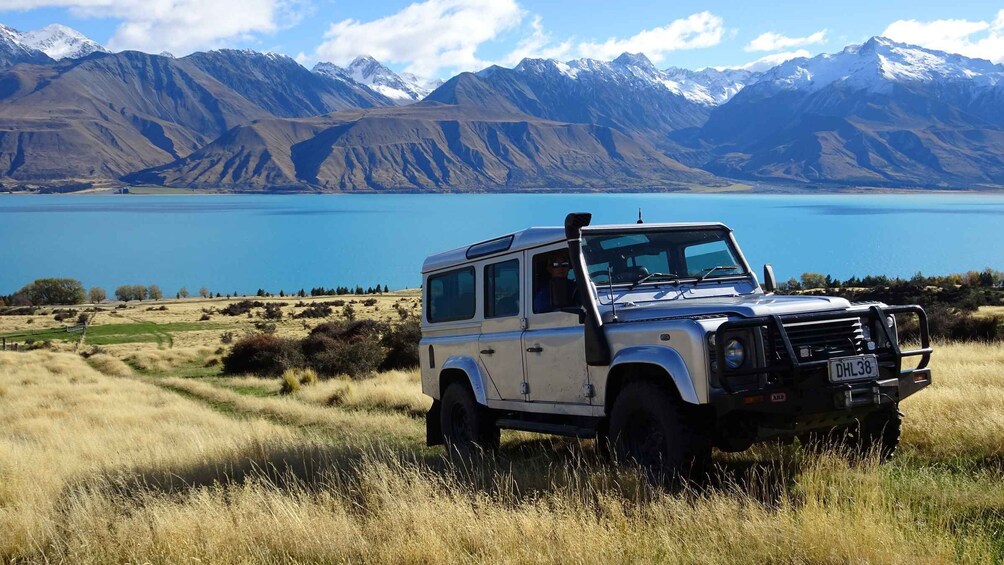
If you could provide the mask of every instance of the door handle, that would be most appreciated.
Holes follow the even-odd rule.
[[[534,347],[527,348],[526,351],[528,352],[535,353],[539,353],[543,351],[543,348],[540,346],[532,346]]]
[[[485,355],[491,355],[495,353],[495,350],[491,348],[487,348],[489,349],[480,350],[480,354]]]

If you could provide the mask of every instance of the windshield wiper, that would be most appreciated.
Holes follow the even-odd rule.
[[[680,276],[672,273],[652,273],[647,275],[636,281],[629,286],[628,290],[631,290],[643,283],[657,277],[664,277],[674,281],[679,282]]]
[[[720,265],[705,269],[704,273],[697,278],[697,282],[701,282],[707,278],[713,273],[719,270],[726,270],[737,269],[740,267],[737,265]]]

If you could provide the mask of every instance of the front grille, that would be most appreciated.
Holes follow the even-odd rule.
[[[860,318],[784,324],[784,327],[798,360],[802,362],[859,354],[864,352],[864,337]],[[768,326],[763,329],[766,333],[764,340],[776,361],[785,362],[790,361],[782,339],[774,327]]]

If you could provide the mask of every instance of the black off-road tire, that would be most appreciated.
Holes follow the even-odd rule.
[[[455,382],[448,386],[441,399],[440,421],[445,446],[449,454],[467,456],[497,449],[500,441],[500,431],[485,408],[478,404],[470,388],[464,383]]]
[[[676,394],[666,385],[650,381],[640,381],[627,384],[616,398],[610,417],[609,436],[613,454],[618,462],[639,464],[653,481],[666,483],[681,480],[699,480],[704,477],[710,464],[711,444],[706,432],[699,424],[689,408],[677,399]]]
[[[868,457],[877,451],[880,461],[887,461],[894,456],[900,442],[903,414],[898,409],[898,403],[887,408],[883,408],[869,414],[854,424],[823,431],[812,432],[801,437],[802,442],[815,452],[834,451],[856,458]]]
[[[877,451],[881,461],[887,461],[894,456],[899,444],[902,428],[903,413],[898,410],[898,403],[890,407],[871,413],[861,421],[858,433],[858,440],[855,446],[861,456],[867,456]]]

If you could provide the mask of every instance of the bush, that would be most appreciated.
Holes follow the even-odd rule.
[[[294,318],[300,319],[305,318],[324,318],[332,315],[332,307],[326,304],[317,304],[308,307],[300,313],[295,315]]]
[[[278,320],[282,319],[282,314],[281,310],[282,304],[280,303],[267,303],[264,307],[264,311],[262,314],[263,318],[267,320]]]
[[[229,304],[224,308],[220,309],[220,313],[231,316],[236,316],[250,313],[251,309],[257,307],[264,307],[265,303],[259,301],[243,300],[238,302]]]
[[[418,346],[421,339],[421,326],[418,320],[412,319],[400,324],[386,333],[382,340],[382,344],[386,349],[386,356],[379,368],[380,370],[405,369],[411,369],[419,366],[419,355]]]
[[[367,299],[362,302],[363,306],[367,307],[371,307],[376,306],[377,302],[377,299],[373,298],[369,298],[371,299]]]
[[[332,322],[319,325],[303,341],[303,350],[311,367],[321,374],[330,375],[345,374],[352,378],[362,378],[376,371],[384,361],[385,352],[380,340],[387,329],[386,325],[372,320],[364,320],[348,323]]]
[[[290,369],[304,366],[305,360],[299,344],[294,340],[278,338],[272,335],[262,334],[257,334],[241,340],[234,345],[231,351],[223,360],[223,373],[230,374],[252,373],[268,376],[278,376]]]

